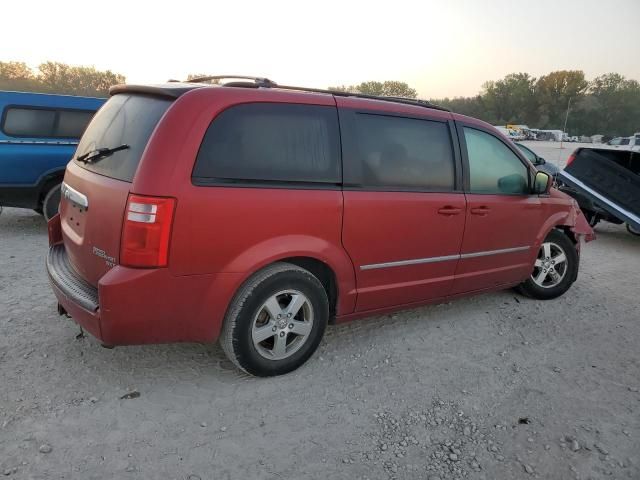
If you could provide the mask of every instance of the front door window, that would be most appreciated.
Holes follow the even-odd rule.
[[[473,128],[465,127],[464,132],[467,148],[469,165],[470,193],[499,194],[529,194],[528,169],[518,157],[502,142],[497,138],[487,133]]]

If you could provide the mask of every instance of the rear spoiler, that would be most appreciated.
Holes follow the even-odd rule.
[[[113,86],[109,89],[110,96],[118,94],[134,93],[155,96],[174,100],[191,90],[204,87],[207,85],[201,84],[170,83],[172,84],[156,85],[147,85],[121,84]]]

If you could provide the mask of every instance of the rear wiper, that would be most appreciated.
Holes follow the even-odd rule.
[[[118,151],[124,150],[130,148],[129,145],[124,144],[119,146],[110,148],[101,148],[90,151],[84,154],[77,157],[76,160],[81,162],[88,163],[104,158]]]

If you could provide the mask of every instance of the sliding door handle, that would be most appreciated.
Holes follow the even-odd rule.
[[[481,206],[479,207],[475,207],[470,209],[470,213],[474,215],[485,216],[489,214],[491,209],[485,206]]]
[[[447,216],[456,215],[460,214],[463,210],[460,208],[449,206],[444,206],[438,210],[438,214]]]

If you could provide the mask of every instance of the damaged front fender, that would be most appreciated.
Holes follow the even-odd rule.
[[[574,204],[574,210],[575,214],[573,226],[569,226],[569,230],[573,233],[577,241],[579,241],[582,237],[586,243],[595,240],[596,236],[594,231],[589,225],[584,215],[577,205],[578,204]]]

